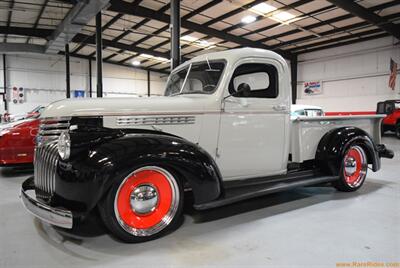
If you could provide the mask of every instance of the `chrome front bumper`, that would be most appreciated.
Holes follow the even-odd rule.
[[[36,217],[44,221],[53,225],[68,229],[71,229],[73,225],[73,215],[71,211],[52,207],[44,203],[37,200],[31,196],[27,194],[28,190],[34,192],[34,182],[33,177],[31,177],[23,182],[21,189],[20,197],[25,208],[32,214]]]

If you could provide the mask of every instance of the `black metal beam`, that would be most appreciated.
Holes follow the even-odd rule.
[[[66,44],[65,47],[65,54],[66,72],[66,98],[70,98],[70,64],[70,59],[69,44]]]
[[[263,32],[274,28],[279,27],[283,24],[280,23],[274,23],[274,24],[263,27],[249,32],[242,35],[241,36],[243,37],[257,33]],[[304,19],[306,19],[310,17],[310,16],[314,16],[315,14],[319,14],[322,12],[324,12],[333,8],[337,8],[333,5],[331,5],[307,13],[307,17],[303,18]],[[294,30],[299,32],[302,31],[298,29]],[[321,22],[321,23],[325,24],[325,21]],[[298,20],[300,21],[303,19]],[[304,26],[303,28],[305,28]]]
[[[122,14],[118,14],[109,21],[102,27],[102,31],[106,30],[107,29],[119,19],[124,15]],[[82,48],[86,46],[86,43],[84,43],[80,45],[72,52],[75,53],[79,52]],[[92,42],[95,42],[96,34],[94,34],[87,38]]]
[[[290,62],[291,70],[291,78],[292,96],[292,104],[296,104],[297,96],[297,82],[298,64],[298,60],[297,55],[294,55],[291,60]]]
[[[104,61],[103,59],[103,63],[105,63],[123,67],[136,69],[145,70],[145,71],[149,70],[153,72],[165,74],[167,74],[169,73],[162,70],[149,68],[148,67],[132,66],[121,64],[115,61]],[[96,58],[93,56],[88,55],[84,55],[76,53],[71,52],[70,55],[70,57],[72,57],[89,60],[96,61]],[[65,55],[65,52],[61,51],[57,54],[61,55]]]
[[[97,73],[97,97],[100,98],[103,96],[103,92],[102,73],[102,47],[103,49],[102,42],[102,15],[100,11],[96,16],[96,53]]]
[[[390,34],[385,32],[380,34],[370,36],[359,38],[345,42],[341,42],[333,44],[325,45],[327,46],[322,46],[297,52],[297,54],[301,54],[308,53],[312,52],[326,49],[339,47],[352,44],[376,39],[390,36]]]
[[[88,69],[89,75],[88,74],[89,79],[89,97],[92,98],[92,60],[90,59],[88,59],[88,67],[89,71]]]
[[[314,39],[318,39],[322,37],[325,37],[357,29],[371,25],[367,22],[361,22],[359,23],[353,24],[339,28],[334,29],[319,33],[320,37],[316,37],[312,35],[307,36],[288,41],[289,42],[282,43],[271,47],[275,48],[282,48],[286,46],[293,45],[307,41],[310,41]],[[399,13],[395,13],[384,17],[384,18],[389,20],[399,18],[400,14]],[[352,36],[355,34],[351,34]],[[382,29],[377,29],[380,30]],[[342,37],[345,38],[347,37]]]
[[[168,58],[170,54],[154,51],[140,47],[134,46],[128,44],[117,42],[112,42],[111,40],[103,39],[102,42],[104,47],[111,47],[133,52],[141,54],[149,54],[158,57],[163,57]],[[91,42],[93,41],[88,38],[90,36],[83,34],[78,34],[74,37],[72,42],[81,43],[91,44],[95,44],[95,42]]]
[[[341,16],[336,17],[303,27],[304,30],[311,30],[325,25],[329,25],[338,22],[355,17],[351,14],[346,14]],[[301,32],[303,31],[299,29],[296,29],[282,33],[274,35],[258,40],[258,42],[265,42],[294,34]],[[400,4],[399,3],[395,1],[386,3],[374,6],[368,9],[369,11],[373,12],[391,7]],[[272,25],[265,28],[258,30],[265,31],[271,29],[279,25],[281,24],[277,24],[276,26]],[[340,31],[341,28],[336,28],[332,30],[335,30]],[[366,25],[369,23],[363,23]],[[314,36],[308,36],[312,38]],[[281,44],[284,45],[285,43]]]
[[[346,36],[338,37],[339,38],[330,39],[315,43],[309,44],[299,47],[294,48],[290,51],[295,51],[296,54],[298,50],[299,51],[304,50],[308,51],[311,49],[319,46],[333,44],[342,42],[347,40],[356,38],[360,38],[371,35],[377,34],[381,34],[383,30],[379,29],[372,29],[374,30],[369,30]]]
[[[27,36],[34,37],[43,38],[47,39],[53,32],[53,30],[49,29],[34,29],[26,27],[17,27],[11,26],[13,27],[0,26],[0,34],[17,35]]]
[[[229,34],[224,33],[216,29],[186,20],[181,20],[181,27],[210,36],[216,37],[227,41],[236,43],[243,46],[254,47],[258,48],[269,49],[269,46],[260,43],[256,43],[248,39]],[[133,10],[130,8],[130,4],[127,2],[119,0],[111,0],[109,10],[120,13],[143,17],[155,20],[166,23],[170,23],[170,16],[164,13],[160,13],[154,10],[140,6]],[[277,50],[276,52],[289,59],[291,58],[291,54],[285,51]]]
[[[7,95],[7,71],[6,56],[7,55],[3,54],[3,84],[4,90],[3,95],[4,109],[7,113],[8,110]]]
[[[36,29],[40,20],[45,9],[49,1],[50,0],[45,0],[45,1],[41,7],[34,23],[33,28]],[[31,37],[27,38],[26,43],[29,43],[30,39],[30,38]]]
[[[147,94],[149,98],[151,94],[150,79],[150,70],[147,70]]]
[[[256,21],[259,21],[267,18],[274,13],[278,12],[282,12],[291,9],[293,9],[311,2],[315,0],[300,0],[298,1],[293,3],[282,7],[283,8],[278,8],[278,9],[269,13],[262,15],[260,15],[256,16]],[[244,23],[238,23],[240,24],[236,24],[224,29],[223,32],[227,33],[234,30],[244,26],[248,24]],[[241,8],[240,11],[241,13],[243,10],[243,8]],[[278,24],[281,25],[281,23]]]
[[[339,7],[352,14],[363,19],[389,33],[398,39],[400,39],[400,27],[384,19],[380,16],[372,12],[353,1],[345,0],[327,0],[331,3]]]
[[[13,10],[15,2],[16,1],[12,0],[10,3],[8,15],[6,26],[8,28],[10,27],[12,15]],[[4,43],[8,42],[7,41],[7,33],[4,38]]]
[[[180,45],[180,22],[181,24],[180,17],[180,0],[171,0],[171,14],[170,19],[171,19],[170,23],[171,35],[171,68],[173,69],[179,66],[181,60]]]

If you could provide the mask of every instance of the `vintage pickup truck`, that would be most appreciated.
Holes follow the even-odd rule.
[[[194,208],[200,210],[211,209],[247,199],[296,187],[330,183],[339,190],[349,192],[359,189],[365,180],[368,166],[375,172],[381,168],[381,157],[393,158],[393,152],[385,148],[380,139],[380,124],[384,115],[333,117],[302,117],[290,121],[291,90],[289,70],[286,61],[276,53],[260,49],[242,48],[199,56],[174,69],[167,82],[165,96],[144,98],[64,100],[50,104],[41,115],[41,122],[34,162],[35,167],[34,176],[22,183],[21,198],[27,210],[42,220],[56,226],[70,229],[94,210],[98,210],[104,223],[115,236],[126,242],[142,242],[159,237],[178,227],[182,216],[184,192],[192,193]]]

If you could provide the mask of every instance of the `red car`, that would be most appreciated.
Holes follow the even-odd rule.
[[[396,135],[396,137],[400,139],[400,100],[388,100],[383,102],[379,102],[377,106],[377,114],[385,114],[388,116],[387,117],[383,119],[382,124],[381,132],[383,135],[385,131],[394,131]]]
[[[36,133],[37,135],[40,120],[36,118],[32,118],[28,119],[25,119],[10,123],[0,125],[0,166],[10,166],[28,164],[33,164],[33,158],[34,152]]]

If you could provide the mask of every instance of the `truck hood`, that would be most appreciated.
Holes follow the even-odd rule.
[[[41,118],[61,117],[82,116],[92,116],[135,115],[157,114],[164,113],[174,113],[191,112],[189,113],[203,112],[205,108],[210,102],[211,97],[208,95],[190,95],[190,97],[186,96],[181,96],[167,97],[163,96],[159,97],[147,97],[125,98],[98,98],[76,99],[69,99],[55,102],[49,105],[41,114]]]

